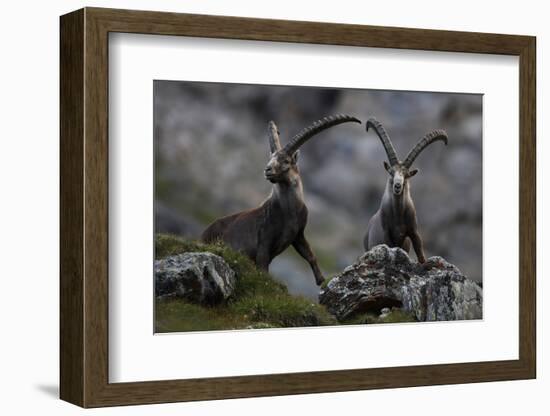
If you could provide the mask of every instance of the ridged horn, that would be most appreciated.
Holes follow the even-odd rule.
[[[385,150],[389,161],[390,165],[393,166],[399,163],[398,157],[394,147],[387,133],[381,123],[375,118],[370,118],[366,124],[366,131],[368,131],[370,126],[372,127],[380,139]]]
[[[403,163],[404,167],[410,168],[415,160],[422,151],[428,146],[433,143],[437,141],[443,141],[447,146],[448,142],[448,138],[447,133],[443,130],[438,129],[431,132],[425,135],[415,146],[409,153]]]
[[[348,122],[354,122],[361,123],[361,121],[354,117],[347,115],[336,115],[332,116],[328,116],[316,121],[312,124],[293,137],[289,143],[282,149],[287,153],[291,155],[295,152],[307,141],[315,135],[331,127]]]
[[[281,149],[280,137],[279,136],[279,131],[274,121],[269,121],[268,126],[268,132],[269,144],[271,153],[275,153],[277,151]]]

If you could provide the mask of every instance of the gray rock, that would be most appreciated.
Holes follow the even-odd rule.
[[[379,245],[362,255],[355,263],[333,278],[319,294],[320,303],[326,306],[331,313],[341,320],[357,314],[369,312],[380,314],[384,308],[399,307],[404,311],[413,314],[418,321],[436,321],[482,319],[482,287],[465,277],[457,267],[447,262],[441,257],[431,257],[423,265],[412,261],[404,250],[397,248],[390,248],[385,245]]]
[[[235,273],[221,257],[207,252],[191,252],[168,257],[154,262],[154,268],[156,296],[162,298],[182,298],[193,303],[206,304],[217,304],[229,298],[234,291],[236,282]]]
[[[390,315],[391,313],[391,309],[387,307],[385,307],[381,309],[380,313],[379,318],[384,318]]]

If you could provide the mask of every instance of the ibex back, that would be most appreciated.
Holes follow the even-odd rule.
[[[307,223],[308,211],[304,201],[303,188],[297,163],[299,147],[315,135],[328,128],[347,122],[361,122],[352,116],[337,115],[323,118],[300,132],[282,149],[278,129],[273,121],[268,122],[268,134],[271,156],[264,172],[265,178],[273,184],[271,195],[258,207],[233,214],[214,221],[203,233],[202,240],[206,242],[221,240],[234,249],[243,252],[255,262],[258,267],[267,270],[272,260],[291,245],[309,263],[315,277],[316,284],[320,285],[324,280],[316,259],[305,237],[304,232]]]

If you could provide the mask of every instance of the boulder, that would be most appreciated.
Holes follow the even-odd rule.
[[[217,304],[229,298],[235,289],[236,280],[235,273],[221,257],[207,252],[189,252],[168,257],[160,260],[156,260],[154,264],[155,286],[155,295],[160,298],[181,298],[193,303],[204,304]]]
[[[431,257],[423,265],[411,260],[405,251],[399,248],[390,248],[385,245],[379,245],[364,254],[352,265],[331,279],[319,295],[320,303],[326,306],[329,311],[341,321],[361,313],[371,313],[379,315],[386,308],[398,307],[407,313],[413,314],[418,321],[437,321],[482,319],[482,287],[465,277],[456,266],[447,262],[441,257]]]

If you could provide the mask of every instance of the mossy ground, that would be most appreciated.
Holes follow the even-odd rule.
[[[171,235],[157,234],[155,241],[155,258],[160,259],[171,255],[188,252],[207,251],[220,256],[233,268],[237,277],[236,290],[226,304],[211,307],[192,304],[179,300],[156,301],[155,332],[175,332],[209,330],[220,330],[254,328],[298,327],[332,325],[338,324],[335,318],[322,306],[303,297],[290,295],[285,286],[272,279],[270,275],[257,269],[253,263],[245,256],[232,250],[221,243],[215,244],[206,244],[185,240]]]
[[[225,304],[214,306],[207,306],[192,304],[182,300],[157,300],[155,307],[155,332],[174,332],[260,328],[298,327],[336,325],[350,325],[384,323],[415,322],[414,316],[395,308],[387,315],[383,317],[372,314],[363,314],[355,316],[340,323],[321,305],[313,302],[305,297],[290,295],[284,285],[274,280],[269,274],[257,269],[253,262],[245,256],[220,243],[208,244],[186,240],[172,235],[158,234],[155,239],[155,258],[159,259],[172,255],[188,252],[208,251],[222,257],[235,272],[237,277],[237,284],[234,294]],[[326,279],[322,286],[326,286],[331,279]]]

